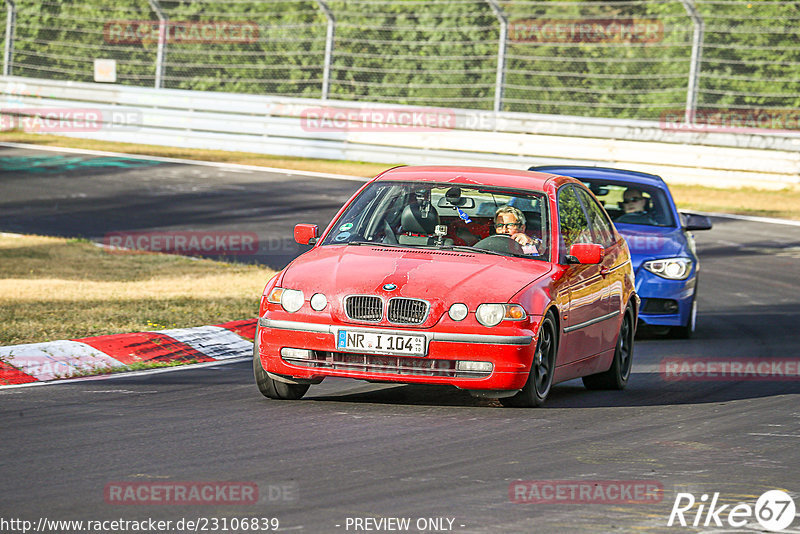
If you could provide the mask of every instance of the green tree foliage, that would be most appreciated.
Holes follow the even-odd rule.
[[[706,22],[699,106],[710,108],[770,108],[787,109],[800,107],[800,40],[800,3],[754,0],[750,2],[704,2],[699,5],[700,11]]]
[[[679,113],[685,107],[694,26],[680,0],[497,0],[510,23],[503,75],[503,111],[659,120],[666,113]],[[337,20],[329,96],[334,99],[490,110],[495,98],[500,25],[487,0],[327,0]],[[320,98],[322,91],[326,17],[314,0],[160,0],[170,22],[162,84],[166,88]],[[93,80],[93,58],[117,59],[118,84],[154,86],[159,20],[147,0],[19,0],[12,75],[80,81]],[[800,2],[772,0],[696,0],[706,24],[697,103],[700,109],[758,109],[790,111],[800,106],[800,46],[796,40],[800,23]],[[240,34],[220,31],[202,37],[203,24],[239,28]]]

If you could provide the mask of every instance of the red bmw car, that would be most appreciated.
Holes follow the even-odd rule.
[[[273,399],[299,399],[315,384],[330,376],[381,382],[452,385],[481,397],[496,398],[505,406],[542,406],[554,384],[579,377],[589,389],[624,389],[630,376],[638,305],[628,247],[593,194],[576,179],[539,172],[467,167],[394,167],[368,182],[343,207],[320,236],[316,225],[298,224],[293,231],[297,242],[314,246],[267,282],[261,299],[253,365],[256,382],[262,394]]]

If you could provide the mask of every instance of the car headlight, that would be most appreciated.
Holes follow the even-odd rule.
[[[523,307],[517,304],[480,304],[476,311],[476,317],[479,323],[488,327],[495,326],[503,320],[521,320],[526,318],[526,313]]]
[[[316,311],[322,311],[326,307],[328,302],[326,296],[321,293],[316,293],[311,297],[310,302],[311,307]]]
[[[693,262],[688,258],[676,257],[678,258],[667,258],[656,260],[647,261],[642,265],[646,270],[656,275],[666,279],[677,280],[681,280],[686,279],[691,271]]]
[[[499,324],[502,320],[506,310],[502,304],[480,304],[476,311],[476,317],[480,324],[489,327]]]
[[[275,304],[280,303],[284,310],[291,313],[297,312],[302,307],[304,300],[304,296],[302,291],[277,287],[274,287],[270,292],[267,298],[268,302]]]
[[[281,296],[281,306],[288,312],[293,313],[297,311],[302,307],[304,300],[303,292],[299,290],[284,289]]]
[[[468,314],[468,308],[465,304],[461,303],[455,303],[449,308],[448,313],[449,317],[454,321],[460,321],[466,318]]]

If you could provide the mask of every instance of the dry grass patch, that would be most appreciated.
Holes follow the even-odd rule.
[[[671,190],[678,205],[681,209],[790,219],[800,220],[800,188],[796,186],[778,190],[764,190],[752,188],[729,189],[723,190],[709,187],[676,185],[670,185]]]
[[[262,288],[275,271],[259,266],[226,263],[160,254],[129,254],[111,253],[86,241],[36,236],[17,237],[0,234],[0,345],[24,343],[166,328],[199,326],[255,317]]]

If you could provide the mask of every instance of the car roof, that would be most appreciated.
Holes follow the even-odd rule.
[[[551,165],[547,166],[536,166],[529,168],[532,171],[544,172],[569,176],[579,179],[599,179],[654,186],[666,188],[664,180],[659,176],[642,172],[620,169],[603,167],[558,165]]]
[[[457,183],[465,185],[492,186],[527,189],[541,191],[545,191],[545,184],[550,180],[554,179],[558,180],[559,176],[550,173],[526,170],[519,170],[484,167],[456,166],[402,166],[387,170],[374,179],[378,181],[415,181],[445,183]]]

